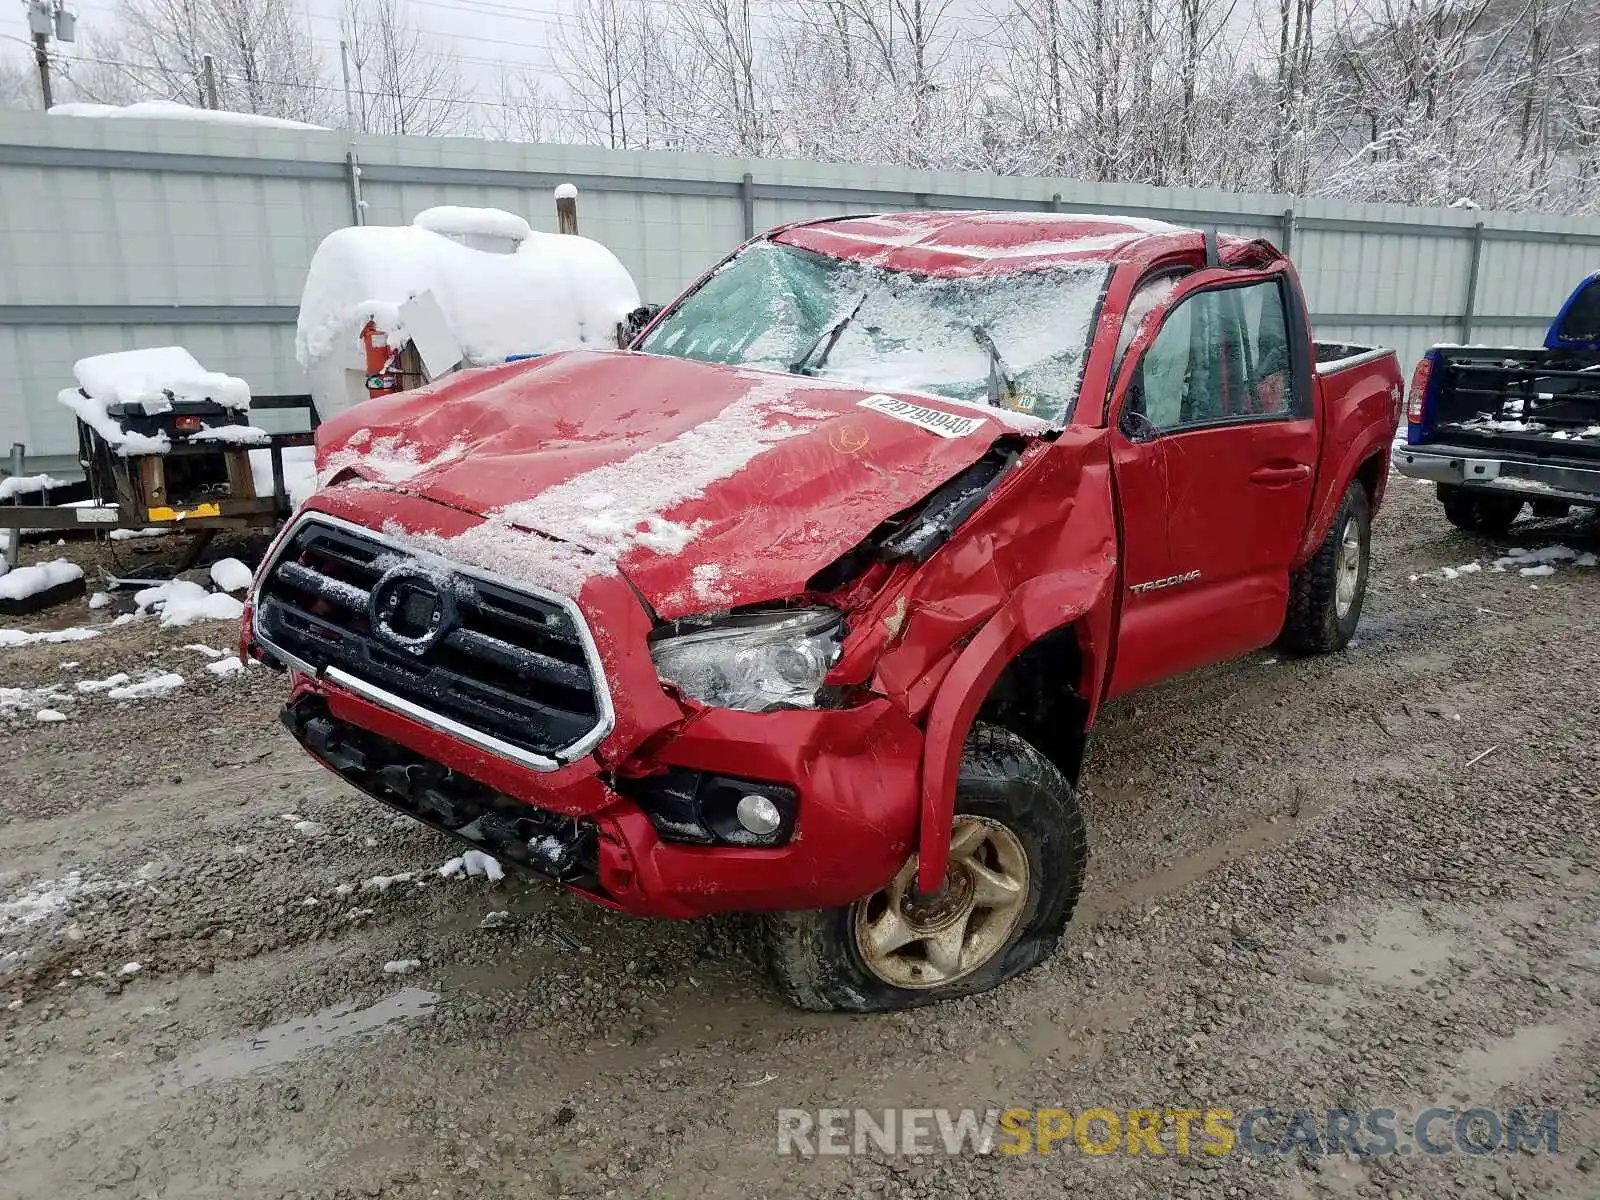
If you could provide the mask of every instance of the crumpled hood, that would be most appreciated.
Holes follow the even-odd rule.
[[[318,476],[324,483],[350,475],[585,547],[611,558],[664,618],[799,594],[810,576],[851,548],[884,519],[921,499],[975,460],[1003,433],[1046,428],[1032,419],[922,396],[872,393],[827,381],[634,353],[574,352],[454,375],[433,387],[363,403],[321,427],[318,436]]]

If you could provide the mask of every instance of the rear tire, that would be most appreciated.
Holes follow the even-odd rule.
[[[1525,502],[1517,497],[1497,494],[1450,484],[1439,484],[1438,495],[1448,521],[1457,528],[1467,532],[1497,535],[1505,534],[1522,511]]]
[[[985,991],[1034,966],[1052,954],[1080,895],[1088,856],[1084,820],[1073,789],[1061,772],[1023,739],[1003,728],[977,725],[966,743],[957,781],[951,867],[943,896],[920,906],[911,892],[917,861],[915,853],[888,887],[851,905],[833,909],[772,914],[765,919],[767,965],[777,987],[792,1005],[814,1011],[882,1012],[926,1005]]]
[[[1353,482],[1344,496],[1327,533],[1312,558],[1290,577],[1288,610],[1279,643],[1288,650],[1311,654],[1326,654],[1342,649],[1354,634],[1361,615],[1368,572],[1370,551],[1370,502],[1362,482]]]

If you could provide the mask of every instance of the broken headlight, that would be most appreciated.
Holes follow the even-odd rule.
[[[839,659],[843,630],[842,615],[828,608],[808,608],[745,613],[712,619],[697,625],[679,621],[674,632],[658,638],[650,648],[659,678],[687,696],[709,706],[756,712],[783,707],[814,707],[826,676]]]

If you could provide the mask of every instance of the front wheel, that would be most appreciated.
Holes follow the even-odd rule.
[[[773,914],[766,921],[767,964],[779,989],[792,1004],[810,1010],[868,1012],[904,1009],[985,991],[1046,959],[1053,951],[1081,892],[1087,856],[1084,820],[1072,787],[1059,770],[1022,738],[1000,727],[976,726],[966,745],[958,777],[949,866],[943,891],[931,897],[915,896],[916,854],[880,892],[839,909]]]
[[[1370,503],[1364,486],[1358,480],[1347,490],[1328,532],[1312,558],[1290,577],[1288,610],[1280,641],[1287,649],[1304,653],[1330,653],[1343,648],[1354,634],[1360,618],[1367,579],[1370,551]]]

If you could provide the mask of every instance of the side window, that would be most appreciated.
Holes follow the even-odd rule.
[[[1236,288],[1211,290],[1191,296],[1170,313],[1141,362],[1134,407],[1159,431],[1169,432],[1193,426],[1285,415],[1293,409],[1291,360],[1286,309],[1282,289],[1277,280]]]

